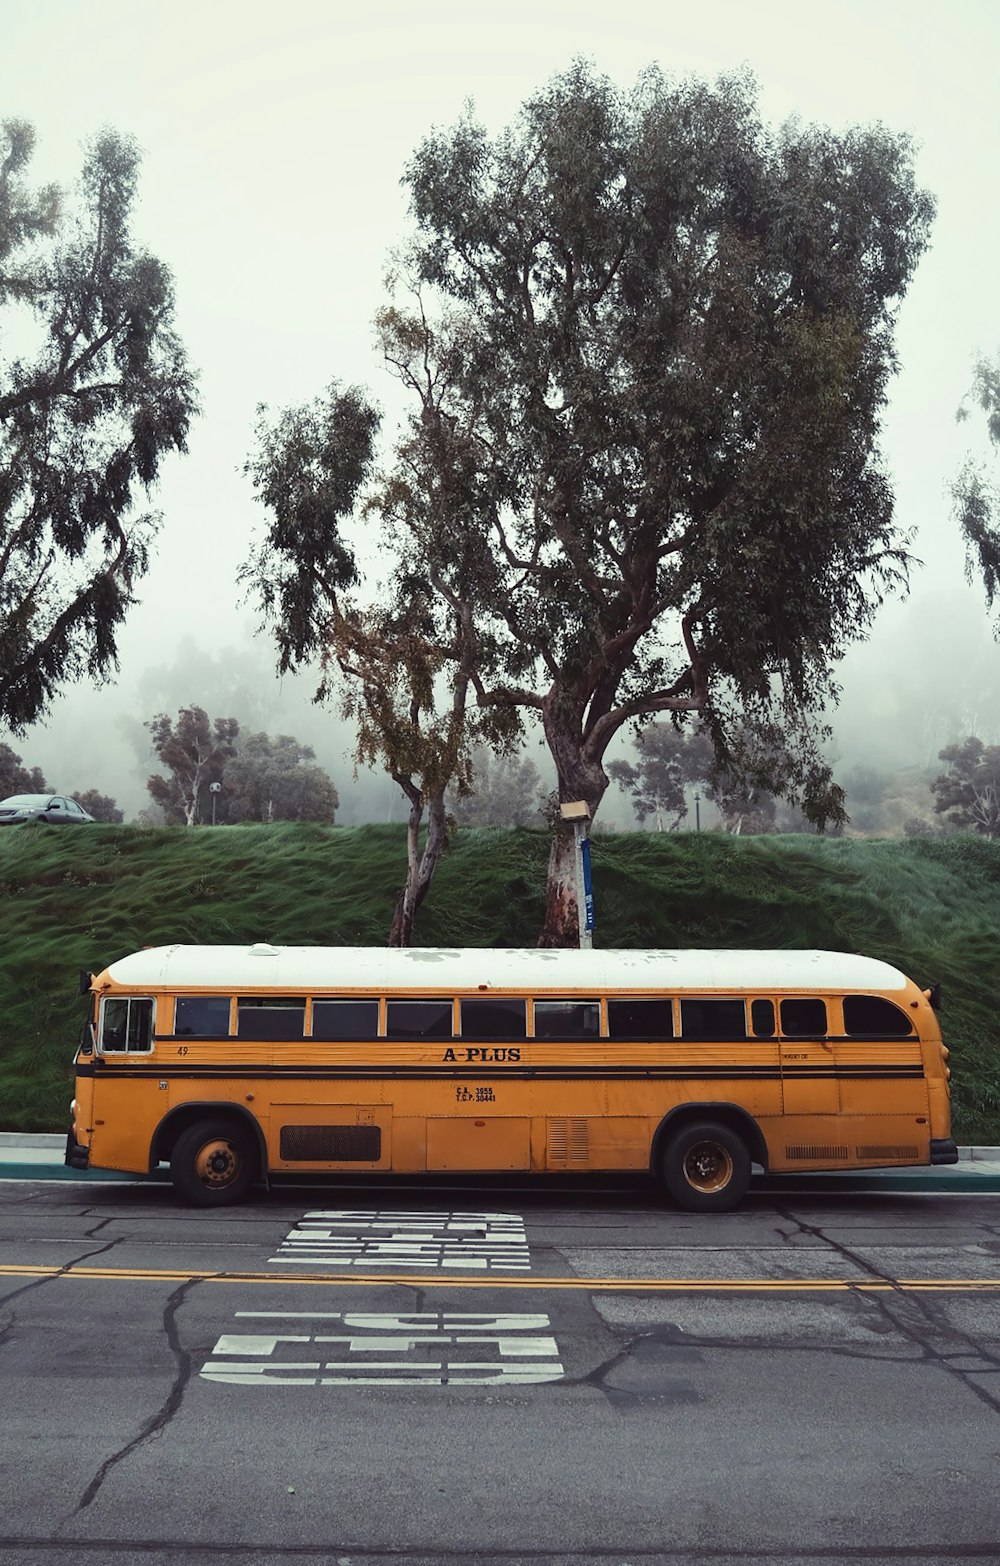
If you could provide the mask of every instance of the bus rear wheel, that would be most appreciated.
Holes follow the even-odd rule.
[[[250,1132],[232,1120],[214,1119],[195,1122],[178,1136],[170,1161],[171,1180],[178,1194],[190,1204],[202,1206],[221,1206],[239,1202],[247,1196],[258,1173],[259,1160]]]
[[[671,1197],[677,1205],[689,1211],[718,1212],[731,1210],[741,1201],[748,1187],[751,1173],[751,1158],[745,1143],[737,1133],[721,1122],[690,1122],[673,1134],[667,1144],[662,1163],[663,1180]]]

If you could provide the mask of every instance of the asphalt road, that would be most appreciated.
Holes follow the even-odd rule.
[[[0,1562],[39,1566],[60,1562],[370,1566],[465,1566],[465,1562],[646,1563],[1000,1562],[1000,1195],[755,1195],[739,1214],[701,1219],[666,1208],[646,1186],[511,1189],[381,1185],[278,1192],[234,1211],[191,1212],[166,1187],[21,1183],[0,1184]]]

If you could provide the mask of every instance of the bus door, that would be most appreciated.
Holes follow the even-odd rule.
[[[93,1128],[94,1064],[96,1044],[96,1028],[91,1016],[82,1026],[78,1048],[74,1058],[76,1067],[74,1095],[75,1093],[74,1125],[78,1139],[86,1135],[88,1145]]]
[[[784,1114],[789,1115],[834,1115],[840,1112],[841,1106],[834,1046],[829,1036],[827,1003],[822,997],[785,997],[778,1001],[779,1046]]]

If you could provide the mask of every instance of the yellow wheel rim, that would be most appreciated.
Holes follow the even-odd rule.
[[[716,1141],[702,1141],[693,1145],[685,1154],[683,1166],[685,1181],[694,1189],[703,1194],[713,1194],[723,1190],[732,1181],[734,1170],[733,1160],[727,1149]]]
[[[213,1139],[202,1146],[195,1157],[194,1166],[197,1177],[205,1186],[218,1187],[229,1184],[236,1176],[239,1166],[238,1154],[226,1139]]]

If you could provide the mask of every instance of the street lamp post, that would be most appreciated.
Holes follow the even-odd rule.
[[[216,781],[209,784],[209,790],[211,795],[212,811],[212,826],[216,826],[216,803],[217,797],[221,790],[221,784]]]

